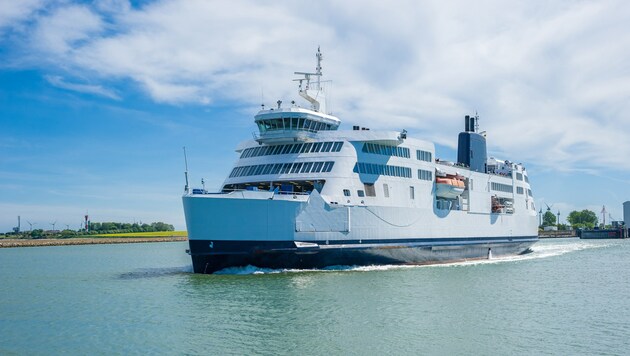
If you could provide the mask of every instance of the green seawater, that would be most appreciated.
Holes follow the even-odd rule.
[[[221,275],[194,275],[183,243],[167,243],[71,246],[0,249],[0,355],[96,354],[305,355],[515,355],[618,355],[630,353],[630,240],[600,240],[557,239],[539,241],[528,255],[487,261],[431,266],[406,266],[338,267],[327,270],[301,271],[262,270],[250,267],[227,270]]]

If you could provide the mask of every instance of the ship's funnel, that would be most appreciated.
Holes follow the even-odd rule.
[[[486,173],[486,162],[487,158],[486,139],[484,136],[476,132],[476,129],[478,117],[466,115],[465,118],[465,131],[460,133],[458,139],[458,163],[462,164],[469,167],[471,171],[474,171]]]

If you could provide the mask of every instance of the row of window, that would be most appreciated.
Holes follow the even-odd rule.
[[[259,156],[272,155],[306,153],[329,152],[339,152],[343,146],[343,142],[316,142],[314,143],[305,143],[281,145],[263,146],[248,148],[244,150],[240,158],[257,157]]]
[[[330,172],[333,168],[334,162],[330,161],[325,162],[306,162],[284,163],[268,164],[247,166],[235,167],[229,176],[230,178],[237,177],[272,174],[273,175],[277,174],[310,173]]]
[[[433,179],[433,173],[434,172],[425,170],[419,169],[418,170],[418,178],[422,180],[432,181]]]
[[[390,146],[371,143],[364,143],[362,151],[368,153],[384,155],[390,156],[394,156],[406,158],[410,158],[410,152],[409,148],[394,146]]]
[[[417,155],[417,159],[420,160],[428,162],[432,162],[432,156],[431,152],[421,150],[417,150],[416,153]]]
[[[364,190],[357,190],[357,195],[360,197],[364,197],[366,196],[371,197],[375,197],[376,195],[374,184],[370,184],[366,183],[364,186]],[[384,197],[389,198],[389,188],[388,184],[383,184],[383,189]],[[410,199],[415,199],[415,188],[412,186],[410,186],[409,195],[410,193]],[[349,197],[352,195],[349,189],[343,189],[344,196]]]
[[[493,182],[491,182],[491,189],[495,191],[499,191],[503,192],[512,193],[513,191],[513,186],[511,185],[504,184]]]
[[[280,130],[301,130],[310,131],[331,130],[335,130],[338,125],[331,124],[304,118],[276,118],[278,119],[261,120],[257,122],[260,132],[263,133],[267,131]]]
[[[389,165],[385,165],[375,164],[369,163],[357,162],[353,170],[356,173],[381,175],[403,177],[408,178],[412,178],[411,168],[406,167],[397,166]]]

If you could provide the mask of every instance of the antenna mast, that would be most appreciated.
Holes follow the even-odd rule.
[[[187,157],[186,152],[186,148],[185,146],[183,147],[185,162],[185,191],[187,194],[189,190],[188,175]]]
[[[299,95],[311,103],[312,109],[316,111],[326,112],[325,105],[327,104],[322,100],[325,99],[324,94],[321,87],[321,83],[322,69],[321,62],[323,59],[319,46],[316,54],[317,64],[315,73],[301,72],[294,72],[294,74],[303,76],[303,78],[293,80],[299,82]],[[314,96],[309,93],[310,87],[311,76],[317,77],[316,81],[316,85]],[[302,81],[306,81],[306,86],[303,90],[302,85]]]
[[[316,54],[317,62],[316,70],[317,82],[317,89],[319,90],[321,87],[321,82],[320,82],[322,74],[322,70],[321,61],[323,60],[323,56],[320,50],[320,48],[318,45],[318,49]]]

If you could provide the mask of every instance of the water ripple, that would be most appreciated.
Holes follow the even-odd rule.
[[[192,273],[192,266],[186,266],[182,267],[160,268],[146,268],[140,269],[130,272],[125,272],[118,275],[118,279],[128,280],[131,279],[137,279],[152,278],[183,274],[184,273]]]

